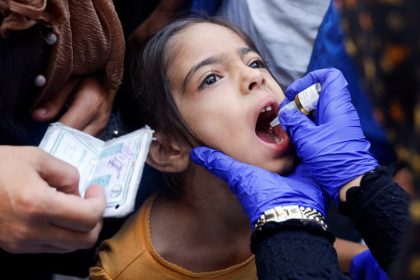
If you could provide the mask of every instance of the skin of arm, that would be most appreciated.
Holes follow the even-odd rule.
[[[349,188],[350,189],[352,187],[360,187],[360,183],[362,178],[364,174],[361,175],[353,179],[347,183],[341,188],[339,192],[339,196],[341,201],[344,202],[346,201],[346,194]]]
[[[364,245],[360,243],[355,242],[337,238],[335,241],[334,246],[335,250],[336,250],[339,263],[340,271],[347,273],[350,271],[350,268],[353,257],[362,252],[363,251],[369,249]]]
[[[28,147],[0,146],[0,201],[0,248],[12,253],[60,253],[69,252],[84,248],[89,248],[95,244],[102,225],[102,215],[105,208],[105,198],[101,186],[93,185],[88,188],[84,198],[80,197],[78,190],[79,175],[76,168],[60,160],[49,155],[37,147]]]
[[[411,171],[407,168],[403,168],[397,172],[393,177],[394,181],[398,183],[410,196],[414,196],[414,188],[412,175]],[[358,187],[360,186],[361,178],[362,178],[364,174],[362,174],[344,185],[340,191],[340,200],[344,202],[345,200],[346,202],[346,194],[348,189],[352,187]]]

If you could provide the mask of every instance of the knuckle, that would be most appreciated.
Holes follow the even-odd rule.
[[[14,243],[16,246],[23,243],[27,240],[29,239],[30,235],[29,230],[25,227],[20,227],[14,230],[13,237]]]
[[[91,125],[96,127],[98,131],[102,129],[105,128],[105,127],[109,120],[110,116],[108,113],[103,112],[99,112],[96,116],[94,120]]]
[[[88,233],[85,237],[80,240],[81,241],[79,245],[80,247],[80,249],[85,249],[93,247],[96,243],[98,239],[99,234],[99,230],[97,230],[95,229]]]
[[[9,253],[16,254],[21,253],[22,251],[21,247],[18,244],[14,243],[8,243],[3,246],[2,245],[2,249]]]
[[[43,155],[42,149],[41,151],[39,148],[32,146],[25,146],[21,148],[25,155],[31,155],[33,156],[29,156],[29,159],[35,160],[39,159],[40,158],[38,157]]]
[[[42,205],[42,204],[36,195],[35,196],[31,194],[27,194],[20,196],[18,200],[15,207],[16,214],[20,217],[25,220],[30,220],[37,219],[43,215],[45,209]]]
[[[102,217],[101,213],[100,211],[96,211],[96,208],[95,211],[92,211],[92,215],[86,221],[86,227],[89,229],[94,230],[98,225],[99,222],[100,224]],[[96,213],[93,213],[94,212]]]
[[[66,180],[68,185],[78,185],[79,181],[79,173],[77,169],[73,166],[69,166],[69,171]]]
[[[90,207],[92,208],[87,208],[83,211],[84,215],[83,219],[80,220],[79,223],[80,228],[87,234],[87,233],[95,230],[98,226],[98,225],[102,223],[102,217],[99,212],[96,208]]]
[[[103,102],[103,96],[100,90],[96,88],[90,92],[95,94],[91,94],[87,95],[85,99],[87,103],[88,104],[92,106],[101,106]]]
[[[87,219],[84,223],[84,228],[88,230],[90,230],[94,229],[97,223],[98,222],[93,219],[95,218],[89,218],[91,219]]]
[[[22,253],[26,250],[24,244],[26,244],[30,238],[30,234],[29,230],[25,227],[19,227],[21,228],[14,229],[10,236],[8,241],[2,247],[4,250],[10,253]]]
[[[95,234],[91,234],[87,237],[86,242],[85,246],[90,247],[94,246],[98,238],[98,234],[96,232]]]

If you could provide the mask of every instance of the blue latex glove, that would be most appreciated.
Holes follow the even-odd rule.
[[[353,179],[375,168],[379,164],[369,152],[370,144],[363,134],[358,115],[352,103],[345,79],[340,71],[332,68],[314,71],[292,83],[286,91],[286,97],[292,101],[297,93],[317,82],[321,83],[321,91],[317,108],[315,122],[297,110],[284,110],[279,113],[279,120],[283,127],[289,134],[296,148],[298,155],[308,168],[310,174],[338,204],[339,189]]]
[[[369,250],[365,250],[358,254],[353,257],[349,273],[352,280],[388,280],[387,274],[382,270],[373,256]]]
[[[239,200],[252,225],[254,225],[258,218],[266,211],[277,206],[296,205],[313,208],[317,210],[325,216],[325,204],[326,198],[320,188],[311,178],[306,175],[307,173],[303,166],[297,166],[295,172],[285,177],[251,165],[237,161],[219,151],[204,147],[193,148],[191,153],[191,157],[194,162],[209,170],[213,174],[225,181]]]

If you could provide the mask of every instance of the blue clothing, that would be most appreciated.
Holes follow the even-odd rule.
[[[205,14],[209,16],[213,16],[215,15],[217,10],[222,2],[222,0],[193,0],[191,4],[191,10],[193,14],[197,15],[201,15]]]

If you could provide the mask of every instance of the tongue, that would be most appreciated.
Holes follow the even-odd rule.
[[[272,136],[266,132],[262,130],[258,130],[256,133],[259,138],[265,142],[271,143],[275,143],[275,142]]]

